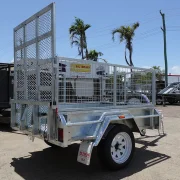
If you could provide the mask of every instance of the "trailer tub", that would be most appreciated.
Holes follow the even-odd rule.
[[[11,127],[16,130],[19,130],[29,135],[32,140],[36,137],[43,140],[52,147],[57,146],[65,148],[76,142],[80,143],[79,151],[77,157],[77,161],[89,166],[93,148],[97,146],[98,150],[98,155],[103,163],[105,165],[111,169],[119,169],[129,164],[133,156],[135,148],[135,144],[133,132],[137,132],[144,136],[146,133],[146,129],[160,129],[162,120],[162,115],[154,106],[156,102],[155,81],[155,71],[151,69],[124,66],[109,63],[105,63],[61,57],[56,57],[55,44],[55,6],[54,2],[19,25],[14,30],[14,97],[11,101]],[[145,94],[137,91],[136,84],[143,86]]]

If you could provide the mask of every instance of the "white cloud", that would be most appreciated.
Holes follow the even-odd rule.
[[[180,66],[172,66],[174,67],[170,68],[169,73],[177,75],[180,75]]]
[[[142,66],[142,68],[150,69],[152,67],[148,66]]]

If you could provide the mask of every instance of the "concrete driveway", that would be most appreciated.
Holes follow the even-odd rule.
[[[122,170],[114,172],[104,169],[100,164],[96,154],[96,148],[93,152],[91,164],[89,167],[78,163],[76,161],[78,149],[78,144],[75,144],[68,148],[64,149],[59,148],[55,149],[51,148],[45,144],[42,140],[36,139],[34,143],[31,142],[26,135],[22,135],[21,133],[10,130],[7,125],[0,125],[0,180],[18,180],[22,179],[33,180],[44,180],[48,179],[53,180],[83,180],[87,179],[98,180],[117,180],[121,179],[136,180],[180,180],[180,106],[166,106],[157,108],[163,110],[164,116],[165,135],[158,136],[158,132],[150,130],[147,133],[148,137],[141,137],[137,134],[135,134],[136,140],[136,150],[134,158],[130,165],[126,168]]]

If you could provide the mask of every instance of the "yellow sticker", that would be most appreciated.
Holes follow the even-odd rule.
[[[71,64],[71,72],[86,72],[87,73],[91,72],[91,65],[89,64]]]

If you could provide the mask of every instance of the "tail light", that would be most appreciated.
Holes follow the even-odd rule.
[[[58,109],[57,107],[55,112],[58,117]]]
[[[63,129],[62,128],[58,128],[58,141],[63,142],[63,136],[64,138]]]

